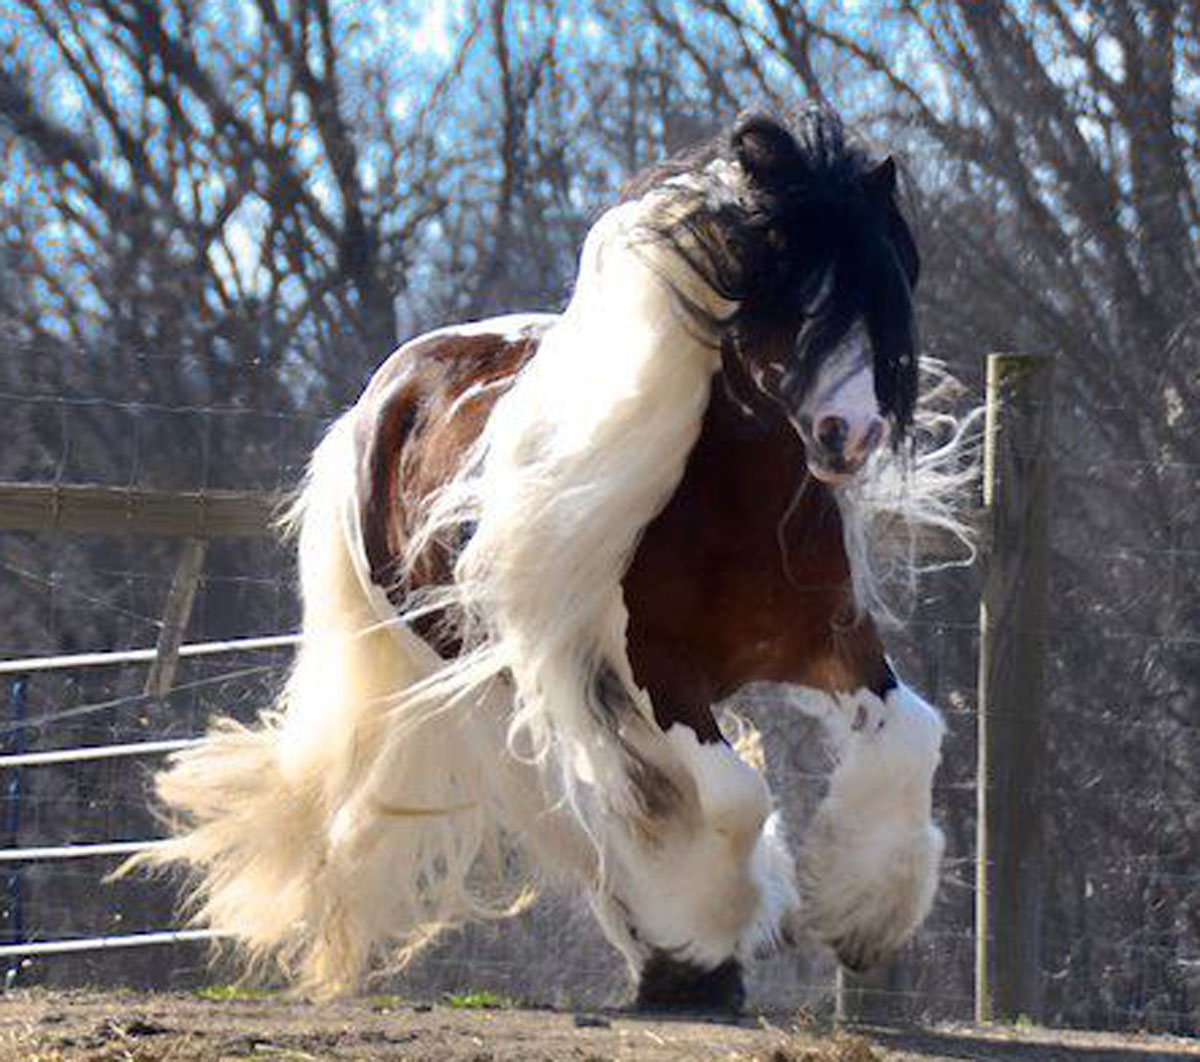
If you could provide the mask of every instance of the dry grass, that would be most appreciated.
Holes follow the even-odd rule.
[[[838,1034],[815,1043],[778,1046],[761,1057],[761,1062],[883,1062],[883,1056],[865,1040],[856,1036]]]

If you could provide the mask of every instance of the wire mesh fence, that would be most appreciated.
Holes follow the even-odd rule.
[[[1194,1033],[1200,1025],[1200,818],[1197,689],[1200,628],[1195,568],[1196,466],[1136,454],[1100,457],[1063,431],[1054,448],[1045,737],[1048,769],[1035,782],[1043,839],[1037,896],[1043,1021],[1065,1025]],[[950,727],[934,799],[948,842],[942,889],[930,920],[894,964],[842,986],[859,1014],[887,1019],[967,1019],[973,1010],[978,571],[932,578],[903,630],[888,636],[900,673],[945,712]],[[54,422],[58,435],[38,434],[42,446],[6,454],[0,478],[47,482],[86,481],[176,489],[286,490],[293,485],[326,416],[287,417],[217,409],[159,409],[139,403],[80,403],[43,396],[0,395],[4,416]],[[181,660],[173,689],[165,698],[145,695],[146,662],[0,676],[0,751],[6,754],[195,737],[213,713],[248,720],[275,701],[290,653],[276,648]],[[177,543],[134,535],[57,537],[0,531],[1,658],[150,646],[157,636],[178,550]],[[515,921],[452,932],[402,975],[385,977],[376,987],[413,995],[486,988],[531,1001],[584,1005],[613,1000],[624,991],[624,971],[579,897],[549,896]],[[148,797],[155,758],[123,758],[3,769],[0,808],[6,849],[136,841],[159,835]],[[118,856],[0,864],[0,932],[8,941],[85,940],[179,927],[173,883],[133,877],[106,884]],[[294,630],[299,617],[287,551],[268,538],[212,542],[187,639],[228,639]],[[6,959],[18,982],[57,985],[88,983],[182,986],[234,976],[232,965],[210,966],[207,946],[194,942]],[[797,841],[822,791],[829,764],[813,725],[780,690],[755,689],[736,705],[765,733],[772,787]],[[825,950],[811,943],[755,965],[749,980],[756,1005],[834,1009],[835,965]],[[89,457],[85,417],[100,410],[106,439],[135,435],[118,457]],[[166,419],[173,442],[154,443],[153,423]]]

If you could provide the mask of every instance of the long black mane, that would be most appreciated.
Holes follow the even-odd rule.
[[[895,163],[889,157],[880,161],[847,135],[839,116],[825,108],[809,108],[785,118],[752,112],[739,118],[728,132],[700,147],[643,172],[626,187],[623,198],[636,198],[656,188],[665,200],[660,222],[651,224],[647,237],[668,243],[714,293],[738,304],[732,316],[718,320],[684,300],[705,327],[740,355],[749,370],[773,365],[783,370],[782,388],[801,394],[822,362],[861,321],[873,348],[875,388],[881,411],[892,421],[897,442],[911,425],[918,384],[913,293],[919,274],[919,254],[897,196]]]

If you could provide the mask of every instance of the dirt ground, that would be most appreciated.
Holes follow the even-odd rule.
[[[29,989],[11,992],[0,999],[0,1058],[5,1062],[391,1062],[705,1062],[945,1062],[952,1060],[1017,1060],[1021,1062],[1153,1062],[1200,1057],[1200,1040],[1053,1031],[955,1028],[822,1032],[780,1019],[748,1018],[737,1024],[651,1019],[615,1012],[577,1014],[509,1008],[484,1009],[406,1003],[386,997],[319,1006],[275,998],[203,998],[196,995],[42,991]]]

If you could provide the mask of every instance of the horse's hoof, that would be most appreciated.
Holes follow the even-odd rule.
[[[714,968],[706,969],[690,962],[679,960],[664,952],[654,952],[642,967],[634,1009],[644,1011],[705,1014],[740,1015],[745,1005],[745,990],[740,963],[731,957]]]
[[[891,950],[879,947],[856,936],[852,935],[830,942],[841,966],[851,973],[858,974],[865,974],[878,966],[891,954]]]

